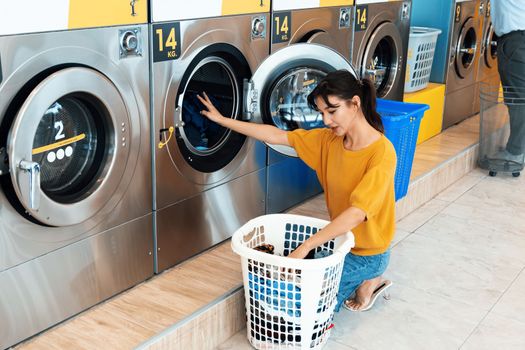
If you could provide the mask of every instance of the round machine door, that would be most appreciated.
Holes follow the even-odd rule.
[[[51,226],[66,226],[80,223],[95,216],[107,203],[114,194],[125,171],[129,150],[126,145],[129,141],[129,126],[127,109],[117,88],[106,76],[94,70],[86,68],[67,68],[51,74],[33,89],[19,110],[9,131],[7,147],[11,179],[18,200],[29,215],[40,223]]]
[[[484,54],[484,61],[486,66],[490,68],[497,66],[497,43],[492,22],[490,22],[487,29],[484,34],[484,43],[485,47]]]
[[[322,116],[319,112],[309,107],[307,100],[309,94],[326,74],[334,70],[345,69],[350,71],[357,79],[357,75],[350,63],[342,56],[333,50],[324,46],[313,44],[294,44],[278,51],[264,60],[245,87],[245,115],[258,123],[263,123],[276,126],[283,130],[291,131],[298,128],[309,129],[324,127]],[[268,144],[268,146],[280,153],[290,156],[298,156],[293,148],[285,146]]]
[[[477,37],[474,18],[470,17],[464,23],[459,33],[456,45],[455,60],[455,65],[456,71],[459,77],[464,78],[473,69],[475,56],[477,48]]]
[[[391,91],[398,75],[399,60],[402,50],[402,38],[397,27],[392,22],[384,22],[375,28],[370,37],[364,51],[360,68],[361,77],[370,79],[374,83],[378,97],[384,97]]]
[[[182,175],[191,181],[198,184],[211,184],[220,181],[236,170],[244,159],[243,149],[247,137],[211,121],[199,113],[204,108],[196,96],[205,92],[212,101],[217,109],[225,116],[240,120],[242,116],[242,106],[243,80],[251,76],[248,63],[242,54],[237,49],[230,45],[221,44],[210,46],[189,59],[182,78],[173,79],[168,91],[167,100],[174,101],[173,105],[167,106],[168,110],[171,114],[174,105],[174,115],[164,112],[164,125],[174,125],[175,143],[166,143],[168,153],[173,164]]]

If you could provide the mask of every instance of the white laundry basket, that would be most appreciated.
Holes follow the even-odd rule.
[[[407,56],[407,60],[406,75],[404,91],[407,92],[413,92],[425,88],[428,84],[430,78],[434,53],[438,36],[442,31],[439,29],[424,27],[410,27],[409,44]]]
[[[326,226],[329,222],[324,220],[291,214],[273,214],[258,217],[249,221],[234,233],[232,239],[232,249],[241,256],[247,317],[247,335],[250,342],[256,349],[319,349],[325,344],[329,337],[340,279],[345,256],[354,245],[354,235],[349,232],[316,248],[316,256],[324,256],[312,260],[287,258],[286,256],[305,240]],[[273,255],[252,249],[263,244],[272,244],[275,249]]]

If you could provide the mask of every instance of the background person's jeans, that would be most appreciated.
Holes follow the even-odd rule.
[[[517,103],[508,104],[510,129],[510,133],[506,148],[508,152],[514,155],[523,154],[525,150],[525,56],[525,30],[508,33],[497,40],[498,69],[503,87],[505,87],[504,94],[505,100],[512,101],[513,98],[518,98]]]
[[[341,280],[337,296],[337,303],[335,308],[335,312],[339,311],[344,301],[349,298],[362,283],[362,282],[382,275],[388,266],[390,255],[390,248],[385,253],[371,256],[360,256],[348,253],[345,258]]]

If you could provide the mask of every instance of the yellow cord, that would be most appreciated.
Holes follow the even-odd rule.
[[[172,136],[174,131],[174,127],[172,126],[170,126],[168,130],[169,131],[169,135],[166,141],[164,142],[159,142],[158,147],[160,149],[162,149],[170,140]]]

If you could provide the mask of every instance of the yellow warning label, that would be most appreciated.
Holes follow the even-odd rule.
[[[92,0],[88,1],[84,0],[70,0],[68,28],[70,29],[92,27],[97,27],[118,25],[147,23],[147,16],[148,0]]]
[[[222,15],[229,15],[246,14],[253,13],[270,12],[270,0],[222,0]]]
[[[355,2],[354,0],[320,0],[320,7],[340,6],[353,6]]]
[[[77,142],[84,139],[86,137],[85,133],[83,133],[76,136],[47,145],[36,148],[32,150],[32,154],[34,155],[38,154],[58,148],[64,146]]]

